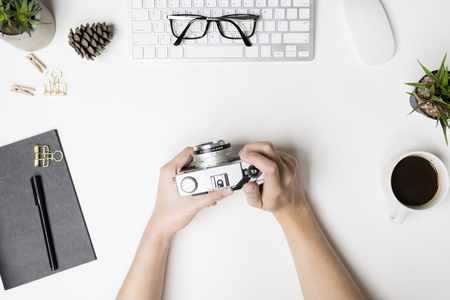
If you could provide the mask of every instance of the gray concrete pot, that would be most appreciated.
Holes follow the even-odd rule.
[[[25,51],[30,52],[36,51],[42,49],[48,45],[52,40],[55,34],[56,28],[55,20],[52,14],[44,4],[40,0],[35,0],[35,3],[40,5],[41,11],[36,15],[35,19],[45,23],[40,25],[31,25],[31,37],[26,33],[16,35],[12,35],[0,34],[0,39],[5,41],[18,49]]]

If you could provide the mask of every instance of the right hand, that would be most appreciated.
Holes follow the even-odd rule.
[[[300,170],[296,159],[285,153],[276,150],[272,143],[268,142],[256,142],[245,145],[239,154],[241,160],[258,168],[264,174],[264,183],[261,187],[255,182],[246,183],[242,188],[246,194],[249,205],[263,210],[272,212],[277,219],[288,217],[302,208],[308,205],[304,193]]]

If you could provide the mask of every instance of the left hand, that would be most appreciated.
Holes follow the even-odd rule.
[[[189,224],[199,211],[206,207],[216,205],[217,202],[233,194],[232,188],[223,189],[210,192],[204,195],[192,197],[193,196],[180,196],[177,191],[173,179],[178,172],[184,167],[193,163],[193,148],[189,146],[168,163],[161,168],[156,202],[155,207],[149,225],[166,238],[172,238],[177,232],[185,227]]]

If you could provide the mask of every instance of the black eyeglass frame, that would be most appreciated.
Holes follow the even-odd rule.
[[[248,14],[232,14],[219,17],[207,17],[199,15],[187,14],[180,14],[178,15],[168,15],[167,18],[170,22],[172,34],[178,39],[174,43],[175,47],[176,46],[180,45],[183,39],[199,39],[204,37],[207,33],[209,26],[211,22],[215,22],[218,28],[220,33],[224,38],[233,39],[242,39],[245,45],[249,47],[252,45],[249,39],[254,34],[256,27],[256,22],[259,17],[258,15]],[[203,20],[207,22],[203,35],[196,37],[185,37],[186,34],[190,27],[194,22],[199,20]],[[254,22],[252,31],[250,35],[246,36],[237,24],[232,20],[253,20]],[[241,37],[230,37],[226,36],[220,24],[223,21],[228,22],[232,24],[237,30]],[[182,33],[178,37],[175,33],[173,22],[175,20],[186,20],[190,18],[192,18],[186,26]]]

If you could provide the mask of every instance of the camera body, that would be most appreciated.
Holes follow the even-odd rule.
[[[231,144],[226,140],[219,140],[194,147],[194,154],[195,166],[185,167],[181,169],[174,179],[178,193],[183,196],[189,195],[194,196],[205,194],[211,191],[230,187],[234,190],[239,190],[246,182],[256,182],[261,185],[264,181],[263,174],[255,166],[242,162],[239,158],[232,155]]]

